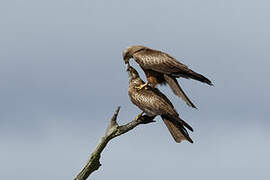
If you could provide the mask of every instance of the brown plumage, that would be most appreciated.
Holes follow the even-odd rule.
[[[179,115],[174,108],[172,104],[166,96],[157,89],[149,86],[140,90],[139,91],[137,87],[144,84],[144,83],[139,76],[138,72],[130,66],[128,67],[129,75],[129,88],[128,93],[133,104],[139,107],[146,115],[150,117],[154,117],[160,115],[176,142],[180,143],[183,139],[193,143],[192,139],[190,138],[188,133],[186,129],[187,128],[193,132],[193,128],[180,118]]]
[[[190,69],[185,65],[181,63],[174,58],[168,54],[160,51],[148,48],[144,46],[130,46],[124,50],[123,54],[123,58],[125,61],[125,63],[129,63],[129,59],[132,58],[138,63],[145,73],[147,78],[148,83],[154,87],[158,84],[168,84],[171,88],[174,93],[185,101],[190,107],[196,108],[195,106],[187,96],[182,89],[178,83],[176,78],[182,77],[188,79],[193,79],[207,84],[212,85],[211,81],[202,75],[197,73]]]

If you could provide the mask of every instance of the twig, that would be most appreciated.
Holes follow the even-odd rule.
[[[101,165],[100,161],[101,154],[104,149],[110,140],[125,133],[126,133],[134,128],[140,124],[145,124],[155,122],[153,119],[147,116],[142,116],[141,118],[137,119],[137,118],[130,122],[124,125],[120,126],[118,125],[117,121],[117,117],[120,110],[120,107],[118,107],[110,121],[110,123],[106,131],[104,136],[102,137],[94,150],[91,155],[88,161],[84,167],[74,180],[86,180],[89,176],[92,173],[97,170],[98,170]]]

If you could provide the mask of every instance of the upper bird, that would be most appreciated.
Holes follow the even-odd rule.
[[[132,58],[138,63],[145,73],[148,83],[145,84],[138,87],[138,89],[142,89],[144,87],[149,83],[153,88],[158,84],[168,84],[171,88],[175,95],[181,97],[190,107],[196,108],[196,107],[187,96],[178,83],[177,78],[182,77],[188,79],[190,78],[207,84],[213,86],[212,82],[201,74],[197,73],[190,69],[185,65],[181,63],[174,58],[168,54],[164,52],[148,48],[148,47],[137,45],[126,48],[123,52],[123,58],[126,64],[130,64],[129,63],[130,58]]]
[[[188,133],[186,128],[193,131],[192,127],[179,117],[179,115],[175,110],[173,105],[167,97],[157,89],[149,86],[140,90],[139,91],[136,87],[144,84],[144,81],[142,81],[137,71],[132,67],[128,65],[129,79],[129,86],[128,93],[133,104],[140,108],[143,112],[136,118],[140,118],[144,112],[148,118],[149,117],[154,118],[159,115],[160,115],[176,142],[180,143],[182,140],[186,140],[191,143],[193,142]]]

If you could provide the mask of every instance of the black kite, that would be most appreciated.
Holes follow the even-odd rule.
[[[180,143],[183,139],[193,143],[192,139],[190,138],[188,133],[186,129],[187,128],[193,132],[193,128],[180,118],[173,105],[167,97],[157,89],[150,86],[146,86],[146,88],[139,89],[136,87],[146,84],[140,78],[138,73],[135,69],[128,65],[129,77],[129,88],[128,92],[132,103],[139,107],[148,117],[153,117],[160,115],[176,142]],[[142,113],[139,115],[142,116]]]

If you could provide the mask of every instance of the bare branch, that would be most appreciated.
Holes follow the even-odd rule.
[[[112,118],[111,119],[111,126],[116,125],[117,125],[117,117],[120,110],[120,106],[118,106]]]
[[[132,121],[124,125],[120,126],[118,125],[117,120],[118,115],[120,110],[120,107],[118,107],[115,112],[112,118],[111,119],[109,126],[106,131],[104,136],[102,137],[94,150],[91,155],[88,161],[84,167],[74,180],[86,180],[94,171],[98,170],[101,165],[100,161],[101,154],[104,149],[110,140],[125,133],[126,133],[134,128],[140,124],[146,124],[154,122],[154,116],[153,118],[146,116],[142,116],[142,117],[138,119],[136,118]]]

